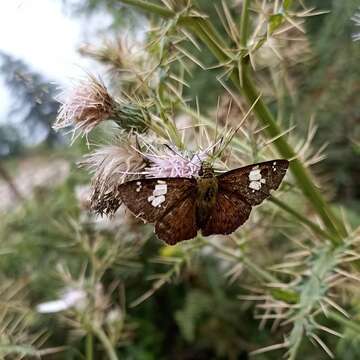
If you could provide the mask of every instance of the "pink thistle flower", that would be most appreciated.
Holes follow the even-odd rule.
[[[146,177],[151,178],[174,177],[183,177],[190,178],[198,175],[202,163],[208,156],[209,148],[196,153],[184,152],[177,149],[166,147],[162,153],[158,154],[154,147],[148,147],[151,152],[144,154],[144,157],[150,161],[149,166],[145,168]]]
[[[94,211],[100,214],[114,214],[119,207],[121,203],[117,190],[118,185],[142,174],[142,170],[145,166],[144,158],[141,155],[131,144],[127,145],[110,145],[102,147],[86,157],[80,165],[86,167],[93,175],[92,184],[91,207]]]
[[[77,130],[78,131],[86,136],[92,130],[100,123],[112,117],[114,113],[116,105],[115,101],[109,94],[107,89],[101,80],[89,75],[88,77],[83,79],[75,86],[62,92],[59,96],[59,101],[61,104],[56,121],[53,127],[56,130],[71,126],[74,127],[73,132],[74,136]]]

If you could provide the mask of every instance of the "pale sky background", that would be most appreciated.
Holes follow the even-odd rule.
[[[35,70],[43,74],[58,83],[65,83],[68,79],[85,74],[83,70],[89,70],[94,64],[78,55],[77,48],[88,34],[84,34],[84,28],[90,29],[93,34],[100,25],[103,29],[109,21],[104,14],[100,14],[90,22],[86,19],[86,28],[84,24],[85,19],[74,18],[65,13],[60,0],[1,0],[0,15],[0,50],[23,60]],[[2,122],[9,107],[9,95],[3,83],[0,83],[0,122]]]

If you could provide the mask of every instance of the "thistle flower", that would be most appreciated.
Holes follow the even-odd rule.
[[[100,148],[96,151],[86,157],[86,159],[79,165],[86,167],[93,175],[92,184],[91,207],[94,211],[100,214],[114,214],[120,205],[121,201],[117,193],[117,189],[118,185],[140,174],[145,165],[144,159],[141,155],[131,144],[126,145],[111,145]]]
[[[355,13],[351,18],[352,21],[354,22],[355,26],[360,27],[360,7],[358,11],[358,12]],[[360,31],[358,32],[357,32],[352,35],[352,39],[355,41],[359,41],[360,39]]]
[[[171,147],[166,147],[160,155],[154,147],[148,147],[149,152],[143,155],[149,162],[149,166],[145,168],[146,177],[150,178],[173,177],[183,177],[190,178],[197,175],[201,167],[201,162],[205,160],[208,156],[209,148],[196,153],[184,152]]]
[[[148,112],[139,105],[124,101],[116,101],[109,93],[103,82],[90,74],[87,78],[81,80],[77,85],[70,89],[62,92],[59,96],[59,101],[62,105],[60,107],[56,122],[52,127],[56,130],[68,127],[73,125],[73,137],[78,130],[78,135],[82,134],[86,136],[98,125],[106,120],[113,120],[118,126],[126,131],[136,130],[142,132],[147,129],[150,118]]]
[[[60,107],[57,119],[53,127],[56,130],[70,126],[74,126],[74,135],[77,130],[86,135],[98,125],[99,123],[112,117],[115,111],[116,104],[114,100],[109,94],[107,89],[101,80],[90,75],[86,78],[81,80],[77,85],[70,89],[62,92],[59,96],[59,101],[62,105]]]

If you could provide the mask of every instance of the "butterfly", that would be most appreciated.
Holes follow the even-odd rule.
[[[248,219],[253,205],[258,205],[270,195],[270,191],[277,189],[286,173],[289,164],[288,160],[272,160],[235,169],[219,175],[215,175],[214,171],[209,163],[203,162],[197,178],[161,178],[133,180],[119,185],[118,192],[121,200],[132,213],[146,222],[155,223],[155,231],[158,237],[171,246],[181,241],[191,239],[197,236],[198,230],[205,236],[216,234],[226,235],[233,232]]]

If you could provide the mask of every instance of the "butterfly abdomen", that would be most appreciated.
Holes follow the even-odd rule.
[[[197,184],[196,207],[196,221],[199,228],[205,225],[216,203],[217,196],[218,190],[218,182],[217,177],[213,176],[211,177],[202,178],[197,179]]]

